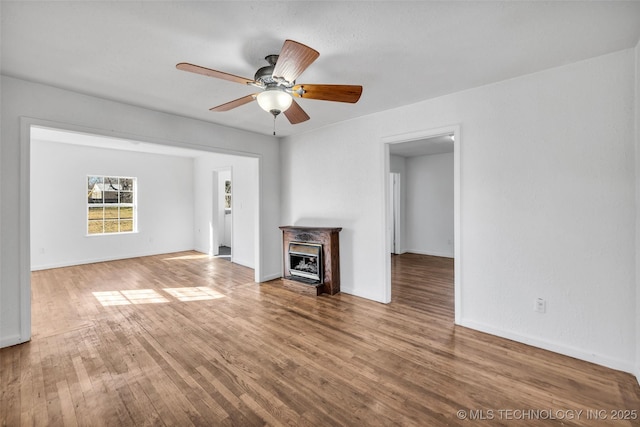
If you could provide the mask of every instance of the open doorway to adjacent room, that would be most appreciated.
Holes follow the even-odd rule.
[[[214,171],[214,187],[216,190],[213,198],[214,204],[212,211],[213,215],[212,222],[219,225],[217,227],[218,232],[217,237],[217,250],[214,254],[215,257],[231,261],[232,259],[232,252],[233,208],[232,181],[232,168],[229,166]]]
[[[387,187],[385,200],[387,204],[386,253],[389,270],[387,288],[387,301],[392,302],[394,281],[399,277],[406,277],[396,269],[421,269],[421,264],[430,263],[436,265],[435,269],[448,269],[450,273],[450,291],[448,297],[441,299],[454,307],[456,320],[458,315],[459,295],[459,201],[459,126],[452,126],[413,134],[394,137],[385,140]],[[420,306],[429,308],[436,298]]]
[[[220,255],[238,264],[254,269],[257,277],[259,248],[258,212],[259,158],[182,147],[42,126],[31,126],[29,134],[30,260],[31,271],[166,253],[194,250],[206,256]],[[97,225],[102,232],[95,232]]]

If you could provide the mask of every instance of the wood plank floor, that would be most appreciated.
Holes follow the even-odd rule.
[[[32,276],[33,338],[29,343],[0,350],[0,417],[2,426],[37,425],[121,426],[140,425],[254,426],[271,425],[332,426],[559,425],[627,426],[640,424],[640,388],[633,376],[453,325],[453,264],[449,259],[408,254],[393,257],[393,303],[385,305],[344,294],[316,297],[302,296],[282,288],[279,280],[260,285],[253,283],[253,270],[194,252],[172,254],[34,272]],[[617,420],[616,416],[636,419]]]

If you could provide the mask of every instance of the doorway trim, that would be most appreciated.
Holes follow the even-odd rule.
[[[462,318],[462,288],[463,284],[462,271],[461,243],[462,239],[461,216],[461,124],[454,124],[436,128],[425,129],[407,133],[387,136],[381,138],[384,163],[384,205],[383,214],[385,226],[383,230],[384,238],[383,253],[385,277],[384,302],[387,303],[391,302],[391,250],[390,233],[393,222],[388,208],[390,204],[390,145],[408,142],[440,136],[454,134],[454,156],[454,323],[459,325]]]

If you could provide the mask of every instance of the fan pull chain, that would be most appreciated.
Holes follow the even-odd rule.
[[[275,127],[276,119],[276,115],[274,115],[273,118],[273,134],[275,137],[276,133]]]

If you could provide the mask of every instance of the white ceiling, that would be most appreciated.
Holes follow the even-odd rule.
[[[640,36],[640,1],[506,1],[450,2],[354,1],[219,2],[93,1],[1,1],[1,73],[109,99],[264,134],[272,134],[273,119],[254,102],[226,113],[210,113],[209,108],[256,91],[251,87],[176,70],[175,64],[185,61],[249,78],[263,65],[266,54],[278,53],[285,39],[293,39],[317,49],[321,56],[298,79],[298,83],[361,84],[365,91],[356,105],[310,100],[299,101],[312,120],[293,126],[283,117],[278,118],[277,129],[279,136],[308,131],[338,122],[635,46]]]

